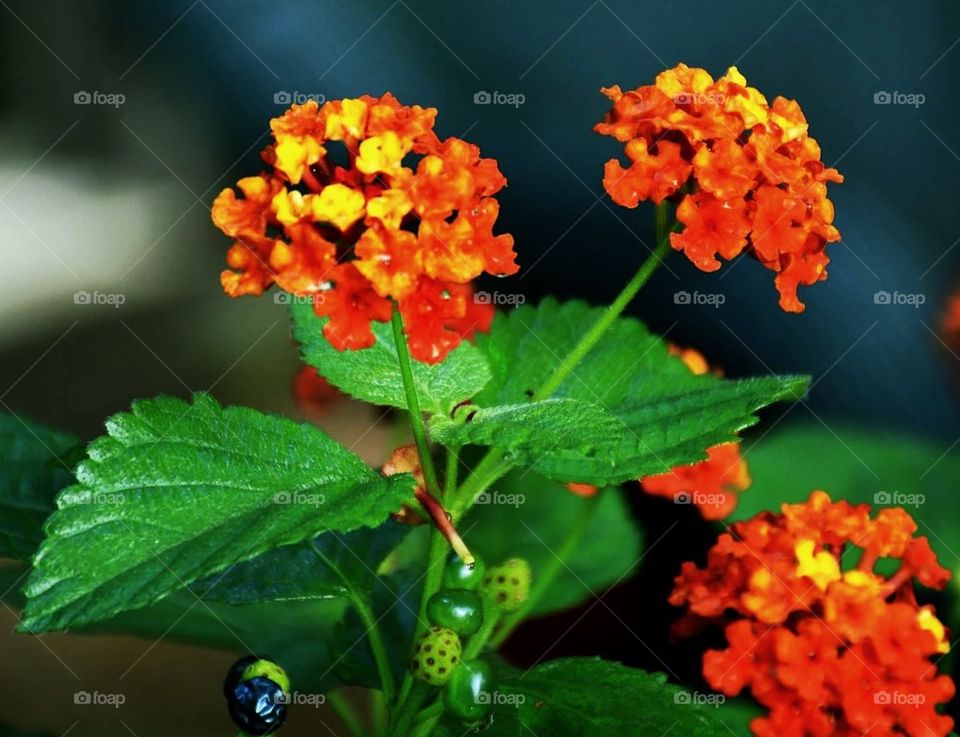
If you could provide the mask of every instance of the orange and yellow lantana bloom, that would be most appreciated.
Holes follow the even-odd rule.
[[[781,514],[763,513],[750,520],[733,524],[708,553],[705,568],[684,562],[669,601],[688,610],[675,632],[688,635],[711,623],[725,626],[726,648],[704,653],[703,674],[712,687],[732,697],[747,688],[768,713],[750,722],[756,737],[898,737],[944,737],[952,730],[953,720],[936,709],[955,695],[951,677],[938,674],[937,661],[950,647],[945,628],[931,606],[917,604],[913,583],[942,590],[951,574],[938,563],[926,537],[916,537],[917,524],[903,508],[886,508],[871,518],[869,506],[832,501],[826,493],[815,490],[804,504],[783,504]],[[882,575],[874,569],[881,558],[899,565],[891,575]]]
[[[628,166],[613,158],[605,164],[603,185],[615,203],[631,208],[648,199],[658,204],[668,197],[678,202],[676,216],[684,230],[670,235],[672,246],[705,272],[720,269],[721,260],[731,260],[745,251],[774,272],[782,310],[801,313],[804,308],[797,295],[798,285],[811,285],[826,278],[826,244],[840,240],[840,232],[833,226],[834,208],[827,196],[827,182],[843,182],[841,174],[821,162],[819,144],[808,135],[808,124],[798,103],[779,96],[771,103],[733,67],[716,81],[705,70],[680,64],[658,75],[654,83],[625,92],[617,85],[602,90],[614,105],[594,130],[624,143]]]
[[[229,296],[258,295],[274,284],[289,293],[311,297],[317,314],[327,318],[323,334],[339,350],[369,347],[375,341],[370,322],[390,320],[393,299],[398,303],[413,357],[427,362],[438,362],[463,339],[488,328],[494,312],[489,305],[475,303],[470,282],[481,274],[508,275],[517,272],[512,235],[492,233],[500,208],[494,196],[507,182],[493,159],[481,158],[478,147],[455,137],[441,141],[433,131],[436,109],[402,105],[390,94],[294,105],[271,123],[273,142],[261,153],[268,169],[220,192],[212,207],[213,222],[234,240],[220,281]]]

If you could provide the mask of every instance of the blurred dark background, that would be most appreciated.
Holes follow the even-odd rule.
[[[294,413],[288,386],[297,363],[283,308],[268,298],[230,301],[217,283],[229,241],[210,225],[208,206],[220,189],[257,170],[268,122],[291,96],[334,98],[393,91],[402,101],[438,107],[438,134],[466,137],[499,162],[511,184],[501,195],[500,230],[515,235],[522,271],[503,287],[533,302],[548,294],[605,302],[614,296],[652,244],[652,209],[622,210],[601,195],[602,166],[620,148],[590,131],[607,107],[601,85],[638,86],[680,60],[720,75],[733,63],[770,99],[779,94],[800,100],[827,164],[839,167],[848,180],[831,191],[844,241],[830,247],[830,280],[800,292],[809,309],[800,317],[779,312],[771,272],[746,259],[708,276],[675,254],[630,309],[672,340],[697,347],[731,375],[810,372],[817,381],[804,414],[926,435],[948,451],[960,433],[955,376],[958,360],[937,337],[945,300],[960,283],[960,226],[953,189],[960,162],[960,105],[955,90],[960,61],[960,4],[946,0],[839,2],[555,0],[548,2],[254,2],[211,0],[125,3],[0,0],[0,140],[0,223],[3,257],[0,273],[0,408],[92,438],[105,418],[137,397],[210,388],[220,401]],[[338,436],[360,438],[376,416],[352,406],[329,423]],[[0,718],[63,732],[72,719],[34,716],[0,698]],[[680,290],[724,295],[720,307],[675,304]],[[382,460],[386,446],[378,429],[360,446],[371,461]],[[520,105],[474,103],[480,91],[524,96]],[[76,304],[77,292],[108,295],[114,304]],[[878,304],[877,292],[897,293],[913,304]],[[91,733],[86,716],[74,734]],[[60,668],[51,657],[49,678]]]

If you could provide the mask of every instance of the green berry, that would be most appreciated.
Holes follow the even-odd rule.
[[[488,715],[492,708],[491,696],[495,689],[495,682],[489,666],[481,660],[464,661],[454,672],[447,683],[443,695],[443,701],[447,711],[458,719],[469,724],[476,723]]]
[[[485,567],[482,561],[478,557],[472,566],[466,565],[454,552],[448,559],[443,574],[443,587],[450,589],[474,589],[478,587],[483,578]]]
[[[472,591],[464,589],[450,589],[437,592],[429,600],[427,606],[427,616],[431,624],[451,629],[461,637],[472,635],[480,629],[483,618],[483,605],[479,595]]]
[[[263,677],[268,679],[280,686],[284,693],[290,693],[290,681],[288,676],[284,670],[278,664],[266,659],[258,659],[247,665],[242,674],[240,680],[245,681],[258,677]]]
[[[488,570],[483,580],[483,589],[500,608],[508,612],[517,611],[527,599],[532,579],[532,572],[530,566],[525,560],[518,558],[511,558],[501,565]]]
[[[461,652],[461,645],[458,635],[451,629],[437,626],[433,626],[420,637],[410,663],[410,670],[414,677],[431,685],[440,686],[447,682],[460,662]]]

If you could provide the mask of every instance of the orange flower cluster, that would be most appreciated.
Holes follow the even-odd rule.
[[[679,466],[666,473],[645,477],[640,481],[641,489],[650,494],[668,498],[678,503],[689,503],[695,505],[703,518],[712,520],[723,519],[733,512],[737,505],[739,494],[749,488],[751,481],[746,462],[741,455],[739,442],[727,442],[707,448],[707,459],[687,466]],[[693,374],[700,375],[708,373],[712,370],[703,355],[693,348],[683,348],[670,344],[669,352],[680,359]]]
[[[960,348],[960,291],[950,296],[947,302],[945,311],[941,320],[941,333],[943,341],[954,351]]]
[[[824,491],[814,491],[806,503],[782,506],[782,514],[763,513],[748,521],[736,523],[709,551],[705,569],[687,561],[676,579],[670,603],[689,608],[676,632],[686,635],[707,623],[725,622],[727,649],[706,651],[703,663],[705,678],[712,687],[732,697],[747,687],[769,713],[752,721],[751,728],[757,737],[852,737],[867,734],[877,737],[942,737],[952,731],[953,719],[938,713],[936,707],[952,698],[955,686],[949,676],[937,674],[935,659],[950,649],[946,631],[930,606],[918,606],[912,580],[930,588],[943,588],[951,574],[939,565],[925,537],[913,537],[918,525],[903,508],[886,508],[871,519],[869,506],[832,501]],[[873,569],[880,558],[899,560],[899,568],[887,578]],[[852,549],[861,553],[856,566],[844,568],[844,555]]]
[[[213,222],[234,240],[220,281],[229,296],[258,295],[273,284],[288,292],[313,298],[316,314],[329,318],[323,329],[328,340],[339,350],[365,348],[374,342],[370,321],[389,321],[395,299],[403,317],[413,357],[435,363],[476,330],[487,330],[494,313],[490,305],[474,303],[470,282],[481,274],[508,275],[517,272],[512,236],[492,234],[500,207],[493,195],[507,183],[493,159],[481,158],[478,147],[453,136],[441,142],[433,131],[436,109],[402,105],[389,94],[291,106],[283,115],[270,121],[273,141],[261,154],[269,170],[237,182],[238,192],[224,188],[212,206]],[[411,156],[418,156],[415,168],[405,165]]]
[[[774,272],[782,310],[802,313],[804,306],[797,297],[797,285],[811,285],[826,278],[826,244],[840,240],[840,232],[833,226],[834,208],[827,196],[826,182],[843,182],[841,174],[821,163],[819,144],[807,134],[808,124],[798,103],[778,96],[770,106],[760,92],[750,86],[734,66],[716,82],[705,70],[680,64],[658,75],[654,84],[623,92],[618,85],[602,90],[614,105],[594,131],[623,141],[630,164],[626,169],[616,158],[606,162],[603,185],[614,201],[631,209],[647,198],[658,204],[669,196],[679,199],[676,217],[685,226],[682,232],[670,234],[673,249],[682,250],[697,267],[707,272],[721,268],[719,257],[728,261],[746,251]]]
[[[319,417],[325,414],[329,408],[345,397],[337,388],[332,385],[312,366],[302,365],[294,376],[292,390],[297,404],[304,412],[312,417]]]

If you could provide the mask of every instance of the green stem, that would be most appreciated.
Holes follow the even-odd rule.
[[[489,639],[500,620],[502,611],[490,598],[485,596],[484,601],[483,622],[480,630],[471,637],[461,656],[462,661],[472,660],[478,656]]]
[[[398,306],[394,304],[392,319],[393,333],[397,350],[399,366],[406,396],[409,413],[411,429],[420,459],[427,490],[435,498],[440,499],[440,490],[433,464],[413,376],[411,360],[403,328],[403,321]]]
[[[386,737],[389,726],[389,717],[388,704],[381,690],[371,690],[371,694],[373,722],[375,733],[378,737]]]
[[[339,568],[312,540],[310,544],[315,553],[341,580],[364,626],[379,677],[381,681],[384,697],[389,701],[393,699],[395,692],[395,682],[384,640],[377,620],[368,601],[363,594],[356,589],[350,579],[341,572]]]
[[[594,347],[650,278],[671,250],[667,229],[669,214],[669,203],[663,200],[656,208],[655,218],[656,230],[656,247],[613,302],[591,327],[534,394],[531,401],[543,400],[549,397]]]
[[[414,737],[425,737],[429,735],[435,725],[437,719],[443,714],[444,705],[441,699],[437,701],[421,710],[417,715],[413,727],[413,733]]]
[[[536,576],[527,599],[521,607],[504,618],[502,627],[490,641],[490,646],[495,649],[502,645],[518,625],[525,619],[563,571],[568,569],[567,561],[585,534],[599,507],[599,494],[587,500],[587,508],[581,511],[564,541],[551,560]]]
[[[418,713],[421,704],[430,693],[430,688],[421,681],[413,681],[406,698],[401,703],[395,714],[395,718],[392,733],[393,737],[405,737],[409,732]]]
[[[359,718],[352,707],[340,692],[336,691],[327,695],[327,702],[346,726],[352,735],[356,737],[363,737],[364,733],[363,727]]]

